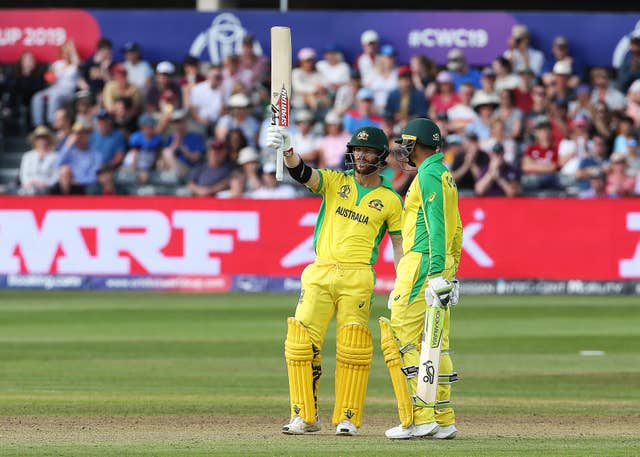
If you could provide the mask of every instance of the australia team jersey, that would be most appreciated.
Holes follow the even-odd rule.
[[[412,182],[406,195],[402,220],[403,250],[405,254],[411,251],[425,254],[421,271],[426,268],[426,275],[430,276],[442,274],[445,278],[451,278],[456,274],[460,258],[462,242],[462,226],[458,208],[458,194],[454,178],[442,162],[443,154],[437,153],[425,160],[418,169],[417,175]]]
[[[317,189],[310,189],[324,197],[319,211],[314,234],[314,246],[317,257],[338,262],[375,264],[378,254],[378,247],[387,229],[391,235],[401,233],[402,199],[394,190],[390,182],[384,176],[380,186],[373,188],[363,187],[356,181],[353,170],[344,172],[327,169],[318,170],[320,181]]]

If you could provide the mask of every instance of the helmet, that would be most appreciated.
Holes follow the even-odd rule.
[[[407,123],[402,132],[400,139],[394,140],[401,146],[394,151],[397,160],[401,163],[407,163],[410,165],[415,166],[409,158],[416,144],[420,144],[436,150],[440,148],[442,144],[442,138],[440,130],[436,123],[430,119],[424,118],[416,118]]]
[[[362,127],[356,130],[347,144],[346,162],[347,166],[354,166],[353,148],[358,147],[367,147],[375,149],[379,152],[378,156],[379,160],[376,164],[371,164],[378,169],[383,169],[386,165],[386,159],[389,153],[388,143],[388,139],[385,133],[377,127],[368,126],[366,127]]]

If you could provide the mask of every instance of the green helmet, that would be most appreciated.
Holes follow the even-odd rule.
[[[397,142],[402,144],[403,140],[412,140],[423,145],[437,150],[442,145],[442,138],[440,130],[436,123],[429,119],[425,118],[416,118],[407,123],[407,124],[403,130],[401,140]]]
[[[353,153],[353,148],[358,147],[367,147],[375,149],[379,152],[378,157],[378,163],[371,164],[372,172],[376,170],[383,170],[386,166],[386,159],[390,152],[388,145],[388,139],[385,133],[379,128],[370,126],[366,126],[356,130],[352,136],[351,140],[347,143],[346,164],[348,168],[355,167],[355,159]]]

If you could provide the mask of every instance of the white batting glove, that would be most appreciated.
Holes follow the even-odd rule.
[[[452,290],[453,290],[453,283],[441,276],[439,276],[429,280],[428,286],[425,292],[425,298],[428,305],[435,307],[445,307],[450,303]]]
[[[272,125],[267,128],[267,146],[273,149],[287,151],[292,150],[291,136],[286,128]]]
[[[460,287],[459,282],[458,280],[454,278],[452,282],[453,286],[452,293],[451,291],[450,305],[453,306],[457,305],[457,304],[459,300]]]

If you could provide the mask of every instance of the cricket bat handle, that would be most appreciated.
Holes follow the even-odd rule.
[[[276,180],[280,182],[281,181],[283,181],[284,177],[284,159],[283,150],[279,147],[276,152]]]

